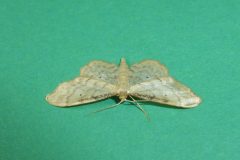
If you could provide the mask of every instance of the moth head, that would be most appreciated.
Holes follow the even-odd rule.
[[[118,96],[121,101],[123,101],[127,99],[127,94],[124,92],[120,92]]]

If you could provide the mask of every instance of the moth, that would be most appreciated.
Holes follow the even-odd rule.
[[[186,108],[196,107],[202,100],[197,96],[187,87],[174,79],[169,75],[166,67],[159,62],[154,60],[145,60],[139,63],[133,65],[129,68],[124,58],[122,58],[119,66],[114,64],[98,60],[90,62],[80,70],[80,75],[74,79],[60,84],[54,91],[46,96],[46,99],[50,104],[61,107],[65,107],[79,105],[97,101],[111,97],[116,95],[119,99],[119,103],[103,109],[112,108],[126,101],[134,103],[137,107],[143,111],[142,107],[138,104],[138,100],[135,100],[135,98],[141,99],[147,101],[179,107]]]

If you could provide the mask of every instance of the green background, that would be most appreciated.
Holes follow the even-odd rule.
[[[239,153],[240,143],[240,105],[239,101],[240,78],[239,69],[240,63],[240,6],[238,0],[184,0],[180,1],[174,0],[118,1],[98,0],[94,1],[86,0],[55,0],[51,1],[45,0],[38,1],[24,0],[0,0],[0,81],[1,85],[0,100],[0,160],[33,159],[73,160],[80,159],[103,159],[107,160],[124,159],[219,159],[240,159]],[[66,108],[59,108],[51,106],[44,99],[46,94],[50,92],[61,82],[72,79],[79,75],[79,68],[93,60],[99,59],[118,64],[121,57],[125,57],[129,65],[144,59],[152,59],[159,60],[168,67],[171,75],[191,88],[204,100],[198,107],[191,109],[185,109],[167,108],[161,105],[155,105],[147,104],[143,106],[152,119],[149,123],[140,111],[131,105],[124,104],[117,108],[96,114],[92,116],[86,116],[90,112],[114,104],[115,100],[111,99],[78,107]]]

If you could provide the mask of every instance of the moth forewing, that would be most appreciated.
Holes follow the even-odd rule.
[[[46,97],[46,99],[50,104],[61,107],[73,106],[92,102],[104,99],[116,95],[116,87],[113,85],[100,80],[91,79],[91,78],[82,77],[78,77],[73,80],[60,84],[53,92]]]
[[[157,102],[158,103],[170,105],[178,107],[189,108],[193,107],[197,105],[201,102],[200,98],[195,95],[190,89],[176,81],[173,78],[169,77],[164,77],[162,78],[156,79],[140,83],[135,85],[130,88],[129,93],[130,95],[143,99],[147,101]]]

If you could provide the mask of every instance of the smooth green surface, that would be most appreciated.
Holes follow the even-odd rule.
[[[30,160],[41,160],[45,159],[58,160],[93,160],[102,159],[106,160],[125,159],[137,160],[150,159],[184,160],[189,159],[215,159],[219,160],[240,159],[239,153],[240,143],[240,102],[239,98],[240,82],[240,6],[238,0],[213,0],[179,1],[175,0],[117,1],[98,0],[94,1],[85,0],[53,1],[44,0],[38,1],[23,0],[15,1],[0,0],[0,80],[1,84],[0,103],[0,160],[15,160],[19,159]],[[78,107],[64,109],[51,106],[45,100],[45,95],[53,90],[59,83],[76,77],[79,73],[79,68],[93,60],[100,59],[119,64],[120,57],[125,57],[130,65],[144,59],[152,59],[159,60],[167,66],[172,76],[193,89],[204,100],[200,106],[193,109],[183,109],[167,108],[161,105],[143,105],[150,115],[151,123],[147,122],[142,113],[132,105],[126,105],[91,116],[86,115],[90,112],[114,104],[115,100],[111,99]]]

